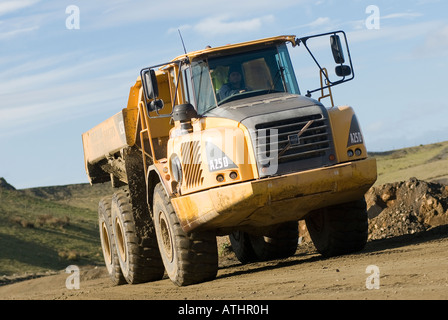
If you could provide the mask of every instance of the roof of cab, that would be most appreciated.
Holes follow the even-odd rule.
[[[229,44],[224,46],[214,47],[208,47],[204,49],[196,51],[191,52],[177,57],[172,61],[178,61],[187,58],[191,61],[201,56],[206,55],[212,55],[215,53],[222,53],[226,51],[237,50],[245,47],[263,45],[270,45],[276,43],[280,43],[291,42],[293,46],[297,46],[296,40],[296,36],[292,35],[285,35],[281,36],[267,38],[251,41],[234,44]]]

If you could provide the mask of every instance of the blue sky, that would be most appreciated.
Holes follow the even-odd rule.
[[[440,0],[365,1],[361,0],[338,1],[334,0],[219,0],[159,1],[145,0],[71,1],[57,0],[0,0],[0,175],[17,188],[83,183],[88,181],[84,170],[81,134],[126,107],[129,89],[135,82],[141,68],[169,60],[184,52],[177,30],[181,30],[188,51],[202,49],[207,45],[216,46],[286,34],[302,36],[342,29],[347,32],[356,75],[354,80],[332,89],[336,105],[353,105],[361,123],[368,150],[383,151],[448,140],[448,85],[445,78],[448,73],[448,2]],[[290,49],[302,93],[314,86],[319,72],[304,51],[304,47]],[[79,8],[79,28],[73,28],[73,11],[65,11],[73,5]],[[366,10],[372,5],[379,10],[379,15],[371,16],[377,11]],[[378,20],[380,25],[371,25]]]

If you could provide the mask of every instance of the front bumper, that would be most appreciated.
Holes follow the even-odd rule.
[[[172,199],[172,203],[182,227],[186,232],[215,229],[228,229],[246,226],[259,227],[265,227],[289,221],[299,220],[305,217],[311,211],[333,205],[345,203],[361,199],[368,190],[375,182],[377,178],[376,159],[370,159],[340,164],[328,167],[264,179],[251,181],[208,190]]]

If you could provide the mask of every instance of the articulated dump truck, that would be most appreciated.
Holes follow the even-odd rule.
[[[305,37],[282,36],[206,49],[184,54],[170,61],[142,69],[130,91],[127,107],[83,135],[85,165],[90,184],[111,182],[114,193],[99,202],[99,227],[103,254],[110,277],[115,284],[138,283],[159,280],[166,274],[178,287],[215,279],[218,268],[217,237],[228,235],[237,258],[243,263],[290,257],[295,253],[298,245],[298,221],[304,220],[317,251],[327,257],[355,252],[363,249],[367,240],[368,222],[364,195],[377,179],[376,161],[368,156],[360,126],[353,109],[348,106],[334,106],[331,88],[354,79],[354,72],[346,35],[343,30]],[[317,89],[301,93],[289,54],[291,50],[305,49],[305,56],[316,68]],[[323,52],[327,53],[333,68],[330,73],[315,56]],[[330,98],[331,106],[325,107],[321,100]],[[310,97],[317,92],[321,96],[316,100]],[[318,44],[313,50],[311,43]]]

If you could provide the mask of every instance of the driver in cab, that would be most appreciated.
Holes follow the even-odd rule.
[[[248,90],[245,86],[243,81],[241,69],[237,66],[231,66],[229,70],[228,77],[228,82],[223,85],[220,89],[218,93],[218,97],[220,101],[226,98],[239,93],[242,93]]]

